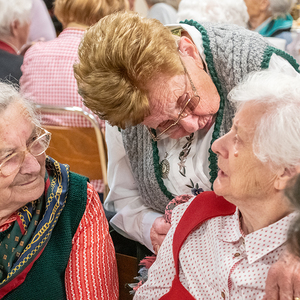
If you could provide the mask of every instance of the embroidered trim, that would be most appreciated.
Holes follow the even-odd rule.
[[[263,69],[267,69],[269,67],[269,63],[272,55],[274,53],[279,56],[285,59],[293,66],[295,70],[299,73],[299,65],[295,59],[290,55],[284,51],[268,45],[265,51],[261,65],[262,70]]]
[[[224,107],[225,103],[225,97],[222,91],[222,87],[218,77],[215,69],[213,60],[213,56],[210,50],[210,41],[206,29],[200,24],[193,20],[188,20],[179,23],[184,23],[193,26],[201,33],[202,37],[204,52],[206,59],[207,64],[210,75],[217,89],[218,93],[220,97],[220,106],[217,115],[215,123],[214,131],[213,132],[209,150],[209,165],[210,171],[209,173],[210,177],[210,181],[212,185],[217,176],[218,171],[217,160],[217,155],[211,150],[211,146],[214,141],[219,137],[221,124],[222,124]],[[211,188],[213,189],[213,185]]]
[[[159,160],[159,156],[158,151],[157,142],[153,141],[152,140],[153,158],[154,170],[156,178],[156,179],[161,190],[165,195],[167,197],[171,200],[175,197],[168,191],[168,190],[164,184],[163,180],[161,177]]]

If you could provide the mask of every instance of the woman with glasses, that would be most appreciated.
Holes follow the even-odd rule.
[[[87,179],[69,171],[69,166],[61,164],[51,158],[46,156],[45,152],[49,145],[51,134],[40,126],[31,103],[21,97],[14,87],[5,83],[0,83],[0,298],[7,299],[108,299],[118,299],[118,282],[116,264],[113,245],[108,232],[108,225],[97,193]]]
[[[108,121],[106,137],[108,148],[108,179],[110,191],[104,205],[106,209],[116,213],[110,222],[116,231],[128,238],[138,241],[149,248],[153,253],[157,251],[169,228],[162,216],[166,206],[175,196],[183,194],[198,194],[212,189],[212,185],[218,173],[217,156],[211,149],[212,142],[230,130],[235,108],[227,98],[228,92],[250,72],[264,68],[276,69],[294,76],[298,76],[294,59],[285,53],[269,46],[260,35],[235,25],[225,24],[200,24],[191,20],[175,26],[165,26],[153,19],[145,19],[134,13],[119,13],[105,17],[87,31],[79,47],[79,59],[74,68],[79,90],[86,106]]]

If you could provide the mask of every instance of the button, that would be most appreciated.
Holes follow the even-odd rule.
[[[226,299],[225,298],[225,294],[222,290],[221,294],[222,298]]]
[[[234,257],[239,257],[240,255],[240,253],[236,253],[235,252]]]

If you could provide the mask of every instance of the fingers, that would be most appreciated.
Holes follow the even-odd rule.
[[[160,248],[161,247],[157,244],[153,246],[154,253],[157,255],[158,252]]]

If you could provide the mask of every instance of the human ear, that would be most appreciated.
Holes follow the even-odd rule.
[[[288,181],[294,176],[298,173],[297,172],[296,167],[292,167],[288,168],[283,168],[278,171],[278,174],[274,182],[274,185],[275,189],[280,190],[286,189],[285,188],[286,186]]]
[[[196,63],[199,67],[203,69],[203,63],[198,50],[196,46],[188,37],[183,36],[180,38],[179,47],[179,52],[181,56],[188,56],[194,59]]]
[[[14,20],[16,21],[13,21],[10,25],[11,36],[16,37],[18,34],[18,30],[20,26],[20,24],[18,20]]]

